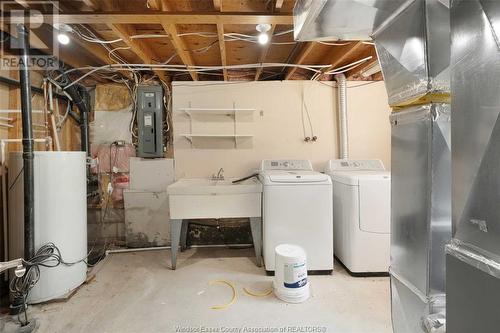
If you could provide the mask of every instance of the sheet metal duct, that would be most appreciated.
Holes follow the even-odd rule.
[[[348,159],[349,155],[348,148],[348,130],[347,107],[347,85],[346,78],[344,74],[339,74],[334,77],[337,82],[338,97],[339,126],[340,146],[340,159]]]
[[[396,105],[414,100],[428,94],[435,94],[428,101],[439,101],[439,94],[450,94],[449,75],[450,43],[449,3],[444,0],[417,0],[410,3],[389,21],[382,26],[373,34],[379,59],[384,77],[390,105]]]
[[[427,104],[408,108],[391,115],[392,132],[391,233],[391,277],[392,311],[394,332],[411,333],[422,332],[423,321],[427,316],[445,311],[445,245],[451,239],[451,161],[450,104]]]
[[[298,0],[295,5],[293,13],[294,15],[294,38],[299,41],[322,40],[369,40],[373,31],[383,23],[387,19],[402,5],[409,0],[352,0],[348,1],[344,0]]]
[[[486,333],[497,332],[500,325],[500,319],[498,315],[500,282],[500,145],[500,61],[500,2],[481,0],[453,0],[451,11],[451,36],[452,40],[451,59],[453,106],[452,134],[453,146],[452,152],[453,164],[453,241],[447,248],[447,259],[450,269],[447,273],[448,293],[452,301],[447,307],[448,320],[450,331],[455,333],[476,332]]]

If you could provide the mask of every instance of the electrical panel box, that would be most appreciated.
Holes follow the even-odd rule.
[[[138,137],[138,145],[137,156],[147,158],[163,157],[164,150],[163,139],[163,90],[161,86],[155,85],[157,86],[139,86],[137,90],[137,115]]]

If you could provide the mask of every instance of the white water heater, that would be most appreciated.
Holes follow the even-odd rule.
[[[60,250],[64,262],[75,262],[87,257],[87,216],[86,193],[86,157],[85,152],[60,152],[46,151],[34,153],[34,172],[35,250],[49,242],[54,243]],[[23,166],[22,152],[12,152],[9,156],[8,166],[9,212],[8,230],[9,242],[9,259],[22,258],[24,253],[24,233]],[[29,294],[28,302],[32,304],[63,297],[85,281],[87,268],[86,263],[80,262],[70,266],[62,265],[52,268],[40,267],[40,279]]]

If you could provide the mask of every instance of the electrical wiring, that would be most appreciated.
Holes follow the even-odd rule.
[[[192,71],[200,73],[217,70],[230,69],[245,69],[273,67],[295,67],[304,69],[315,72],[321,72],[321,69],[330,67],[330,65],[306,65],[298,64],[276,63],[260,63],[240,65],[212,66],[191,66],[179,65],[157,64],[115,64],[105,65],[97,67],[93,66],[87,66],[66,70],[56,78],[56,80],[60,77],[71,72],[88,70],[90,71],[82,75],[77,79],[65,86],[63,90],[68,88],[100,70],[121,70],[138,71],[143,70],[143,71],[155,69],[161,71],[178,71],[190,72]]]
[[[310,80],[317,80],[324,74],[329,75],[333,75],[347,72],[359,66],[363,63],[373,58],[374,57],[370,56],[343,66],[333,69],[323,73],[316,73],[316,74],[312,76]]]
[[[66,121],[67,117],[69,114],[70,108],[71,110],[71,105],[69,101],[67,103],[66,111],[63,117],[57,122],[56,127],[58,129],[60,129],[62,124]]]
[[[116,62],[120,63],[120,58],[115,55],[114,52],[121,50],[128,50],[132,48],[130,47],[127,46],[123,47],[117,47],[110,50],[108,50],[108,58],[114,62],[113,57],[117,60],[119,60]]]
[[[347,69],[346,71],[350,70],[354,66],[358,65],[369,60],[373,58],[372,56],[367,56],[369,57],[366,57],[357,61],[351,63],[347,65],[345,65],[329,71],[324,74],[341,73],[338,71],[342,70]]]
[[[19,277],[15,276],[10,280],[9,288],[15,300],[16,299],[21,299],[25,318],[25,322],[21,322],[22,327],[28,324],[27,309],[27,301],[29,293],[39,280],[40,278],[40,267],[51,268],[57,267],[58,265],[72,266],[83,262],[88,265],[87,260],[91,253],[90,252],[83,258],[73,262],[65,262],[59,249],[54,243],[46,243],[39,248],[33,257],[28,260],[22,260],[23,266],[27,269],[24,275]]]
[[[140,35],[133,35],[129,37],[132,39],[146,39],[163,38],[169,38],[169,35],[163,34],[142,34]]]

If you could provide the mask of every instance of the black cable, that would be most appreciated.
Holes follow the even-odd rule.
[[[246,177],[235,180],[232,181],[233,184],[239,183],[252,178],[260,176],[259,175],[259,173],[255,173],[251,175]]]
[[[8,190],[10,191],[16,184],[24,170],[24,166],[23,166],[16,177],[15,178],[13,182],[9,187]]]
[[[18,315],[18,318],[22,326],[26,326],[29,323],[27,315],[27,301],[29,293],[39,280],[40,278],[40,267],[54,268],[60,265],[71,266],[83,262],[90,267],[95,266],[87,263],[87,259],[90,255],[93,249],[83,258],[74,262],[68,262],[64,261],[59,249],[54,243],[46,243],[38,249],[33,257],[28,260],[23,259],[22,263],[26,270],[24,275],[20,277],[14,276],[10,283],[9,288],[14,298],[22,299],[23,304],[22,304],[25,314],[25,320],[23,323]],[[102,256],[98,261],[104,257]]]

